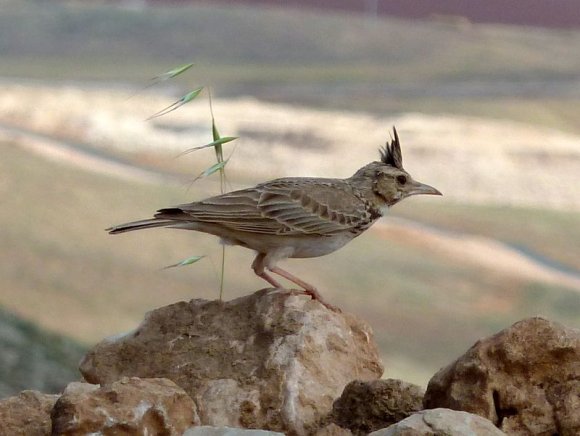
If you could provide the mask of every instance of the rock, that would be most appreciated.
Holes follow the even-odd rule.
[[[159,379],[125,378],[101,387],[79,382],[70,383],[56,403],[52,412],[53,434],[69,436],[79,436],[89,434],[119,434],[136,436],[146,434],[182,435],[188,428],[199,423],[194,402],[182,389],[169,380]]]
[[[313,434],[316,436],[351,436],[353,433],[349,430],[341,427],[333,423],[331,423],[322,428],[318,430]]]
[[[477,414],[488,419],[508,434],[580,435],[580,330],[566,328],[554,322],[538,317],[523,320],[489,338],[479,341],[451,365],[441,370],[430,380],[424,399],[425,408],[445,407]]]
[[[226,427],[197,426],[199,427],[193,427],[187,430],[182,436],[284,436],[283,433],[252,429],[246,429]]]
[[[438,435],[453,436],[505,436],[505,433],[498,429],[488,420],[476,415],[461,411],[440,408],[438,409],[424,410],[414,414],[403,420],[386,428],[373,432],[368,436],[434,436]]]
[[[19,436],[40,436],[51,435],[51,424],[50,413],[59,396],[55,395],[44,394],[36,391],[22,391],[19,395],[7,398],[0,401],[0,434],[4,435]]]
[[[350,429],[354,435],[365,435],[372,431],[384,428],[405,418],[422,409],[424,391],[419,386],[395,379],[386,379],[384,380],[363,381],[357,380],[352,382],[347,385],[340,398],[335,401],[333,406],[332,421],[341,427]]]
[[[270,289],[228,302],[198,300],[178,303],[150,312],[137,330],[124,336],[103,341],[87,354],[81,363],[80,369],[86,380],[92,383],[109,383],[124,376],[169,378],[184,389],[196,402],[203,425],[257,428],[300,434],[316,431],[323,418],[330,413],[334,399],[338,397],[347,383],[354,379],[369,380],[379,378],[383,370],[371,330],[366,324],[347,314],[333,312],[308,297]]]

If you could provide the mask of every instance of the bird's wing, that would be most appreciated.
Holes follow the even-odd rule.
[[[178,220],[191,221],[217,224],[233,230],[267,234],[275,234],[283,230],[282,226],[277,222],[262,215],[258,207],[260,193],[255,187],[241,190],[234,191],[200,201],[160,210],[155,216],[159,218],[166,218],[170,216]]]
[[[282,234],[318,234],[327,235],[354,230],[372,220],[365,203],[362,199],[355,195],[349,185],[342,180],[332,179],[280,179],[260,186],[262,192],[258,206],[263,215],[280,223],[288,229]]]
[[[248,189],[235,191],[194,203],[179,206],[175,208],[162,210],[156,216],[167,219],[169,211],[181,212],[180,219],[219,224],[232,230],[277,235],[289,235],[312,234],[330,235],[345,231],[355,231],[373,221],[376,217],[369,213],[364,201],[355,195],[346,183],[341,180],[329,179],[317,179],[290,178],[274,180]]]

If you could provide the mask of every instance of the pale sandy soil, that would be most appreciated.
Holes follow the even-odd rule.
[[[430,116],[418,113],[403,114],[395,117],[380,117],[358,113],[325,111],[260,102],[250,98],[214,101],[215,114],[222,136],[240,136],[234,157],[229,164],[230,171],[242,178],[258,181],[283,175],[345,177],[364,164],[377,158],[377,148],[388,137],[391,126],[396,125],[401,138],[406,169],[418,179],[439,188],[447,199],[468,203],[497,203],[580,211],[580,137],[551,129],[507,121],[445,116]],[[0,122],[88,143],[94,146],[141,154],[166,154],[169,161],[182,150],[210,142],[210,118],[206,98],[193,102],[168,116],[145,122],[147,117],[172,103],[175,99],[153,94],[132,95],[128,92],[62,87],[0,84]],[[185,158],[197,172],[211,165],[213,157],[210,149]],[[225,145],[227,155],[232,149],[232,145]]]
[[[542,264],[499,241],[489,238],[466,234],[451,234],[416,224],[408,220],[390,217],[387,222],[381,222],[374,226],[379,235],[387,239],[400,241],[412,245],[419,246],[433,253],[452,259],[456,262],[475,266],[481,270],[500,273],[520,279],[531,281],[539,281],[569,288],[574,289],[580,292],[580,277],[560,271]]]
[[[580,278],[576,275],[563,272],[542,264],[498,241],[478,236],[463,234],[451,234],[417,224],[407,220],[392,217],[386,222],[380,222],[371,229],[380,237],[420,247],[458,262],[475,266],[483,270],[532,281],[540,281],[566,287],[580,291]],[[163,180],[162,176],[130,166],[111,161],[106,158],[88,154],[63,141],[39,135],[32,132],[7,128],[0,125],[0,139],[7,139],[31,151],[53,160],[65,161],[83,169],[143,182],[157,183]]]

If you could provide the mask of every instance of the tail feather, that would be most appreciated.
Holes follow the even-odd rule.
[[[111,227],[106,229],[110,234],[116,234],[131,231],[149,228],[163,227],[175,224],[174,220],[163,219],[153,218],[154,219],[149,219],[131,222]]]

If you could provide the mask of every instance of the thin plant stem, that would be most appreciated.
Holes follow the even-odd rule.
[[[220,287],[219,300],[223,302],[223,293],[225,278],[225,267],[226,249],[225,245],[222,245],[222,257],[221,268],[220,283]]]
[[[225,279],[225,268],[226,246],[222,244],[222,257],[221,268],[220,283],[219,300],[223,302],[223,294]],[[219,133],[215,124],[215,120],[213,110],[211,87],[208,87],[209,104],[212,121],[212,131],[213,141],[216,141],[220,139]],[[226,178],[225,173],[225,168],[223,167],[219,169],[220,177],[220,189],[221,195],[225,193]],[[216,158],[219,163],[223,162],[223,151],[222,144],[216,144],[215,148]]]

